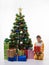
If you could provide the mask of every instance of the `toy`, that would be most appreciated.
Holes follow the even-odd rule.
[[[39,46],[35,46],[34,49],[34,59],[39,60],[43,60],[44,56],[44,51],[43,53],[44,49],[44,45],[43,43],[41,47]]]
[[[44,56],[44,44],[42,40],[40,35],[37,35],[36,37],[37,41],[34,45],[34,59],[39,60],[43,60]]]

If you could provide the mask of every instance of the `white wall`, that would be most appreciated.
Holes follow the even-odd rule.
[[[9,37],[13,24],[14,21],[15,23],[15,16],[17,12],[18,14],[18,8],[21,8],[19,7],[24,8],[22,10],[24,11],[22,11],[25,16],[25,19],[28,27],[28,31],[30,35],[30,36],[32,39],[32,43],[34,43],[37,35],[40,34],[41,35],[43,40],[45,44],[45,59],[49,59],[49,0],[0,0],[0,57],[1,61],[0,59],[1,62],[3,58],[2,59],[3,55],[3,42],[6,37]]]

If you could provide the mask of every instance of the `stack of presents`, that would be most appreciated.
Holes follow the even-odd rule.
[[[27,61],[27,59],[33,59],[34,57],[34,51],[32,50],[18,50],[16,54],[16,49],[8,49],[7,51],[8,61]]]
[[[42,55],[41,48],[40,46],[34,46],[34,50],[30,49],[26,50],[27,49],[22,50],[24,49],[18,50],[20,49],[16,50],[15,48],[11,49],[8,49],[7,52],[8,61],[27,61],[27,59],[32,59],[42,60],[43,56],[40,55]],[[17,54],[16,52],[17,50]],[[34,57],[35,57],[35,58],[34,59]],[[41,59],[39,59],[39,58],[40,58]]]

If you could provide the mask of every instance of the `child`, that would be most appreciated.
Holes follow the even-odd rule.
[[[44,44],[42,40],[41,41],[41,36],[39,35],[38,34],[36,38],[37,40],[37,41],[34,45],[34,59],[39,60],[43,60],[44,54]]]

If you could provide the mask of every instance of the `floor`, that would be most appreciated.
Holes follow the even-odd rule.
[[[38,60],[28,59],[27,62],[17,62],[19,61],[15,62],[10,62],[6,60],[2,61],[0,64],[3,65],[48,65],[49,64],[49,60],[46,59],[42,60]]]

